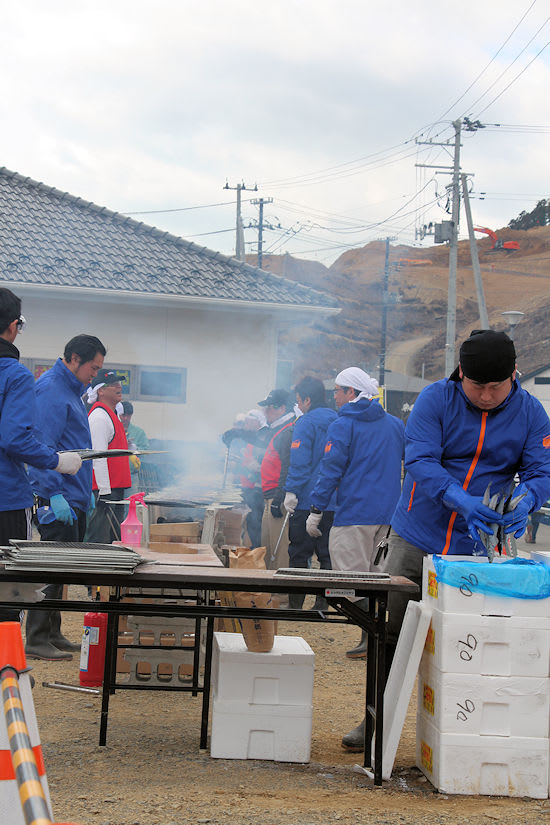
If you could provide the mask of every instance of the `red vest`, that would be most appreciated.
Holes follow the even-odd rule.
[[[282,466],[281,457],[280,453],[278,452],[276,440],[280,433],[288,427],[296,423],[294,418],[282,426],[274,435],[270,441],[267,448],[261,464],[261,482],[262,490],[264,494],[278,487],[280,479]]]
[[[128,488],[132,486],[129,462],[128,457],[122,456],[107,459],[109,477],[111,489]],[[116,413],[103,403],[96,402],[89,411],[88,415],[98,407],[106,411],[110,417],[114,427],[114,435],[108,446],[109,449],[128,449],[128,445],[125,431],[122,423],[119,419]],[[93,475],[93,489],[98,491],[98,487],[95,477],[95,472]]]

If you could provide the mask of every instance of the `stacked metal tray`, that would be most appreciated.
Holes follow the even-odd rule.
[[[24,571],[48,571],[52,570],[70,572],[117,572],[130,575],[138,565],[147,561],[130,546],[93,543],[30,541],[10,539],[10,546],[3,548],[3,561],[6,569]]]

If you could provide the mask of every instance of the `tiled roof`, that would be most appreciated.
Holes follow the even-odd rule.
[[[324,308],[337,307],[336,302],[327,295],[218,253],[25,177],[0,167],[0,281],[11,282],[176,295],[183,297],[211,298],[217,301],[232,300]]]

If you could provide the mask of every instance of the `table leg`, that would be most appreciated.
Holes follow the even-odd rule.
[[[106,744],[106,739],[108,719],[109,699],[112,690],[114,693],[113,683],[116,679],[116,664],[114,668],[114,680],[113,677],[113,652],[116,657],[116,636],[117,618],[113,612],[108,613],[106,646],[105,653],[105,663],[103,681],[101,715],[100,724],[99,745],[102,746]]]
[[[376,648],[376,680],[375,713],[374,766],[374,785],[382,786],[383,738],[384,714],[384,695],[386,680],[386,626],[387,596],[384,592],[376,600],[377,615],[376,620],[377,624],[375,644]]]
[[[210,616],[207,620],[205,662],[203,682],[203,694],[201,723],[200,746],[200,750],[206,750],[207,746],[209,706],[210,702],[211,673],[212,659],[213,638],[214,618]]]

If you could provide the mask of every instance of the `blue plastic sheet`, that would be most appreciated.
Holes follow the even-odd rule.
[[[458,588],[467,596],[480,593],[523,599],[542,599],[550,597],[550,566],[524,558],[516,558],[502,562],[493,563],[473,562],[459,560],[455,561],[434,555],[433,559],[438,581]]]

